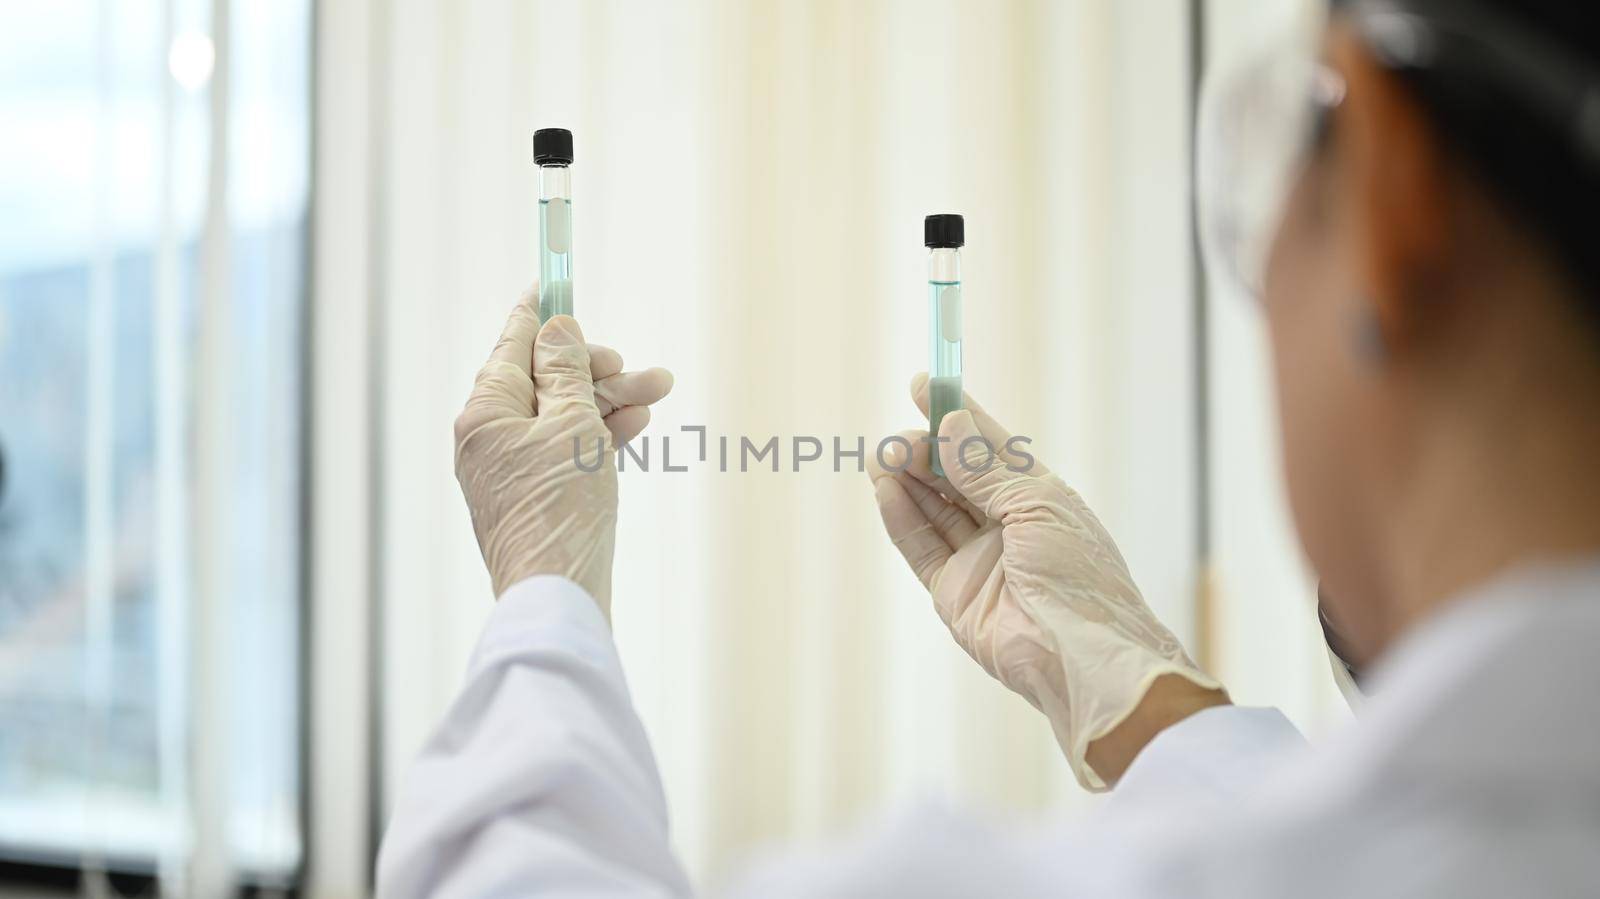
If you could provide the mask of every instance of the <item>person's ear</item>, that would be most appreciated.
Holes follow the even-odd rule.
[[[1447,268],[1446,259],[1449,249],[1450,195],[1440,139],[1420,102],[1396,74],[1380,65],[1359,37],[1347,31],[1335,34],[1330,50],[1333,63],[1345,78],[1346,92],[1332,131],[1348,219],[1344,223],[1354,240],[1357,283],[1362,286],[1363,320],[1355,323],[1360,349],[1367,353],[1374,342],[1387,354],[1403,347],[1421,333],[1430,314],[1427,300]]]

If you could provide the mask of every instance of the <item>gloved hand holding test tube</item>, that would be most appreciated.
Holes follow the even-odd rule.
[[[570,164],[574,161],[572,133],[566,129],[548,128],[536,131],[533,138],[534,159],[540,168],[539,222],[540,226],[540,291],[539,314],[542,322],[556,315],[573,315],[571,256],[572,228]]]
[[[925,245],[929,249],[928,274],[930,337],[928,431],[930,440],[938,440],[940,422],[946,414],[961,408],[963,391],[962,380],[962,308],[960,268],[960,249],[964,244],[964,219],[957,214],[936,214],[924,217]],[[932,454],[932,470],[941,478],[945,475],[938,452]]]

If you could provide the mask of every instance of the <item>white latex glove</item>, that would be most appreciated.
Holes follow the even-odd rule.
[[[612,350],[587,346],[575,319],[559,315],[539,327],[536,292],[522,300],[513,311],[501,339],[477,377],[472,395],[455,423],[456,470],[497,597],[515,583],[538,573],[565,576],[584,588],[608,616],[617,506],[617,479],[613,452],[617,442],[634,437],[648,421],[648,405],[665,397],[673,378],[664,368],[623,373],[621,357]]]
[[[913,448],[909,462],[896,457],[904,447],[891,443],[885,454],[892,472],[872,459],[868,469],[888,534],[932,596],[935,608],[961,646],[994,677],[1045,713],[1078,781],[1087,789],[1104,790],[1108,785],[1085,761],[1088,745],[1106,735],[1133,712],[1157,677],[1174,673],[1208,689],[1221,689],[1216,681],[1199,670],[1143,601],[1113,540],[1076,492],[1034,460],[1026,473],[1027,459],[1004,451],[1010,435],[967,397],[964,409],[942,419],[940,458],[949,481],[932,474],[926,430],[902,432]],[[968,447],[966,465],[957,457],[963,440],[984,437],[999,453],[992,459],[978,443]],[[927,376],[919,374],[912,382],[913,399],[927,413]]]

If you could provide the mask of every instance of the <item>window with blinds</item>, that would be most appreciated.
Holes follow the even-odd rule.
[[[97,872],[133,871],[192,884],[196,875],[275,887],[292,885],[301,860],[304,333],[310,110],[310,3],[204,0],[63,0],[8,4],[0,39],[0,509],[0,860]]]

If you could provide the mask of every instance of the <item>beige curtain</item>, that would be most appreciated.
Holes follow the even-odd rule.
[[[955,646],[882,531],[864,475],[831,470],[833,437],[849,448],[918,423],[905,386],[926,364],[923,214],[950,211],[966,214],[967,388],[1085,495],[1116,536],[1150,602],[1186,640],[1196,635],[1195,367],[1189,219],[1189,22],[1179,0],[1020,2],[893,0],[590,2],[367,0],[358,13],[325,11],[321,68],[321,222],[364,229],[360,277],[319,279],[319,289],[363,285],[376,300],[373,535],[378,595],[385,797],[453,692],[492,598],[452,474],[450,423],[514,299],[536,274],[536,180],[528,142],[535,127],[566,126],[575,131],[576,310],[591,340],[618,347],[632,364],[672,367],[678,386],[651,425],[653,471],[624,473],[613,615],[622,656],[665,778],[678,844],[695,875],[714,880],[757,843],[832,833],[891,803],[930,794],[988,809],[1032,811],[1083,802],[1040,716],[985,677]],[[780,438],[781,471],[718,471],[717,437]],[[683,426],[705,426],[713,457],[680,473],[660,471],[663,436],[679,465],[697,444]],[[825,458],[792,472],[793,436],[820,437]],[[1246,698],[1280,701],[1265,677],[1243,688]],[[370,192],[327,180],[329,172],[370,179]],[[317,301],[347,310],[350,298],[323,294]],[[345,217],[326,203],[364,204]]]

